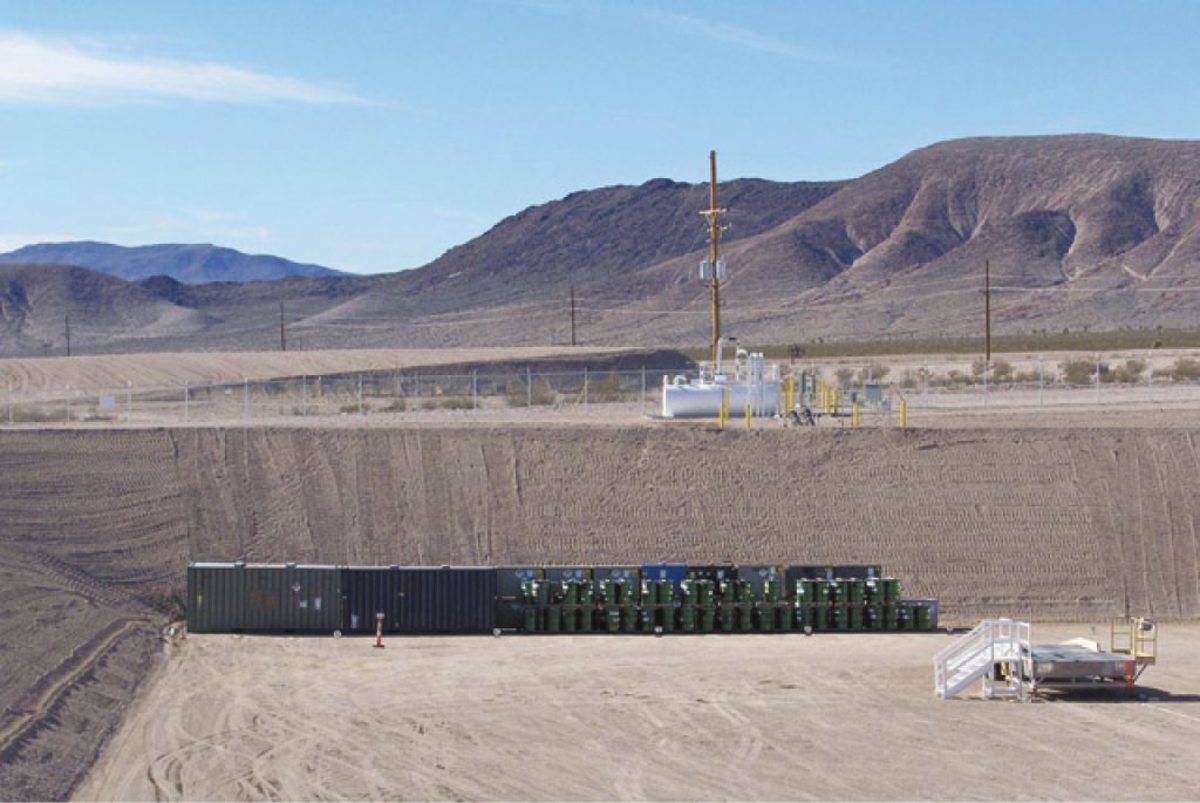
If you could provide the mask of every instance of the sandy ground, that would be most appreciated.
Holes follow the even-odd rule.
[[[556,346],[552,347],[444,348],[410,349],[359,349],[281,352],[203,352],[97,355],[72,357],[0,359],[0,390],[25,394],[69,388],[73,390],[108,390],[125,387],[128,382],[138,388],[221,382],[234,382],[296,376],[462,364],[480,362],[498,362],[619,353],[628,349]]]
[[[1027,703],[973,700],[938,701],[932,694],[930,657],[949,637],[906,634],[668,637],[501,637],[392,639],[385,650],[373,650],[369,639],[191,636],[179,644],[78,791],[82,800],[309,799],[485,799],[582,800],[695,799],[1194,799],[1200,783],[1196,746],[1200,741],[1200,625],[1164,626],[1160,665],[1148,670],[1139,694]],[[1090,635],[1088,626],[1038,628],[1034,638],[1043,641]]]
[[[1030,616],[1042,621],[1096,620],[1126,610],[1168,620],[1200,617],[1200,429],[1183,427],[866,429],[860,430],[679,427],[475,424],[470,426],[188,427],[111,430],[0,431],[0,729],[0,798],[54,798],[68,793],[117,722],[148,667],[155,630],[179,612],[188,559],[427,564],[641,563],[651,561],[881,563],[915,596],[938,596],[947,622],[965,623],[982,616]]]

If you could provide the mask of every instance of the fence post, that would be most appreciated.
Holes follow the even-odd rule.
[[[185,379],[184,384],[184,420],[186,423],[189,419],[190,410],[189,412],[189,381]]]
[[[583,371],[583,406],[586,411],[588,404],[589,378],[588,368],[585,364]]]
[[[988,401],[988,383],[989,363],[985,359],[983,373],[983,406],[987,407]]]
[[[641,387],[639,404],[644,405],[645,404],[646,384],[646,368],[644,364],[641,368]]]
[[[1044,356],[1039,354],[1039,406],[1044,406]]]
[[[248,378],[244,377],[244,418],[248,420],[250,417],[250,395]]]
[[[922,372],[922,389],[921,394],[923,399],[927,394],[927,390],[929,370],[927,361]]]
[[[360,372],[357,379],[357,393],[358,411],[360,416],[363,415],[364,408],[363,407],[363,386],[362,375]]]
[[[477,373],[477,369],[473,369],[472,376],[472,398],[473,410],[478,410],[478,396]]]
[[[1101,375],[1100,358],[1098,354],[1095,357],[1095,400],[1098,405],[1100,402],[1100,387]]]
[[[532,381],[531,368],[527,367],[527,378],[526,376],[527,384],[527,407],[532,408]]]

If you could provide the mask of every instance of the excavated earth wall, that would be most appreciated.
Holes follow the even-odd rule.
[[[65,797],[87,768],[155,660],[158,630],[180,612],[186,562],[199,559],[352,563],[543,563],[680,561],[879,563],[903,580],[906,595],[939,596],[945,621],[1007,614],[1044,620],[1092,620],[1122,612],[1168,618],[1200,617],[1200,430],[987,430],[725,431],[561,426],[552,428],[398,429],[213,428],[106,431],[17,431],[0,433],[0,678],[0,798]]]

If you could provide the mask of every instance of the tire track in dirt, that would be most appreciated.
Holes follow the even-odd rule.
[[[313,562],[526,563],[693,561],[880,563],[904,580],[907,594],[940,596],[948,620],[1003,614],[1049,619],[1091,619],[1125,611],[1188,618],[1200,615],[1200,551],[1195,530],[1200,510],[1200,457],[1194,433],[1141,430],[727,431],[596,428],[423,428],[415,429],[201,429],[0,433],[0,570],[6,574],[0,596],[17,613],[0,623],[0,642],[14,646],[0,668],[26,685],[4,693],[19,696],[71,657],[70,648],[137,618],[162,615],[179,603],[188,559],[304,560]],[[43,632],[47,616],[62,621],[62,645]],[[61,598],[47,604],[46,585],[61,588]],[[58,705],[75,705],[65,692]]]

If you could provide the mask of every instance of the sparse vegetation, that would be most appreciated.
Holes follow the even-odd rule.
[[[851,384],[855,375],[854,369],[845,367],[836,369],[835,374],[839,387],[846,388]]]
[[[1180,357],[1175,362],[1172,371],[1172,375],[1175,381],[1180,382],[1191,382],[1200,380],[1200,361],[1190,358]]]
[[[1108,375],[1112,381],[1120,383],[1131,384],[1141,381],[1147,367],[1147,362],[1137,359],[1127,359],[1123,365],[1112,370]]]
[[[1200,329],[1158,329],[1082,332],[1065,329],[1060,332],[1045,331],[993,336],[992,343],[993,353],[1032,353],[1054,351],[1100,352],[1152,348],[1200,348]],[[806,360],[833,357],[865,357],[907,354],[931,354],[964,355],[979,354],[984,350],[982,337],[935,338],[894,337],[856,341],[832,341],[822,338],[798,345],[804,350]],[[793,344],[754,346],[755,351],[761,351],[770,359],[787,359]],[[691,359],[700,360],[708,359],[708,347],[696,347],[681,350]]]
[[[1096,368],[1095,362],[1085,359],[1067,360],[1059,365],[1065,383],[1076,385],[1082,385],[1093,381]]]
[[[615,372],[611,372],[595,378],[589,378],[588,391],[588,400],[598,402],[610,402],[623,401],[636,398],[638,391],[628,391],[623,387],[620,375]]]
[[[531,392],[523,380],[513,380],[506,385],[505,394],[506,403],[510,406],[516,407],[525,406],[531,402],[534,406],[543,406],[552,405],[557,399],[556,393],[547,380],[539,377],[534,379]]]
[[[407,400],[403,397],[397,397],[388,404],[381,408],[380,412],[405,412],[408,408]]]
[[[874,362],[872,362],[858,371],[858,382],[861,384],[883,382],[890,373],[890,367]]]

